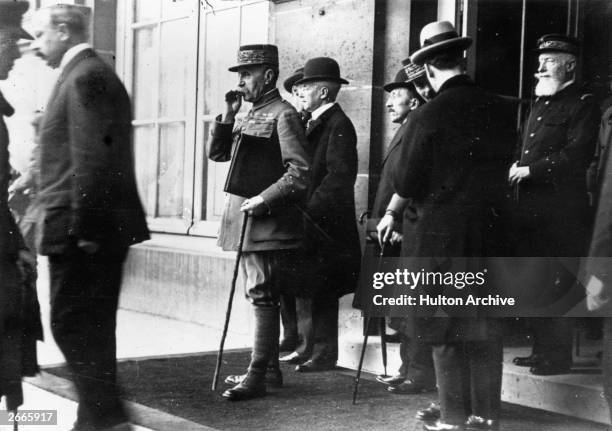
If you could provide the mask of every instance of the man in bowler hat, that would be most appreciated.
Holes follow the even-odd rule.
[[[399,157],[403,139],[407,136],[408,118],[412,112],[427,102],[433,95],[433,91],[427,82],[423,66],[413,64],[409,58],[402,62],[402,67],[398,72],[394,80],[382,88],[389,93],[386,105],[392,122],[400,125],[390,143],[384,156],[381,175],[372,210],[372,221],[378,223],[375,227],[380,248],[384,244],[385,255],[399,257],[403,240],[402,221],[404,217],[411,219],[417,217],[408,200],[394,193],[391,168],[393,161]],[[431,346],[423,341],[423,337],[413,332],[413,325],[410,318],[392,317],[388,319],[390,328],[397,330],[400,346],[400,355],[402,364],[397,374],[392,376],[377,376],[378,381],[388,386],[390,392],[400,394],[412,394],[434,389],[435,383]],[[418,81],[420,85],[420,92],[414,84]],[[412,237],[405,239],[412,242]]]
[[[130,246],[150,238],[136,184],[132,145],[131,104],[126,90],[114,71],[95,52],[87,42],[91,9],[83,6],[59,4],[39,11],[33,49],[49,66],[60,70],[60,76],[52,92],[40,126],[40,173],[39,196],[41,216],[37,231],[39,252],[49,258],[52,333],[72,372],[79,402],[74,430],[127,430],[131,428],[116,387],[116,317],[121,284],[123,264]]]
[[[354,187],[357,171],[357,140],[354,127],[336,100],[342,84],[348,83],[340,74],[339,64],[330,57],[317,57],[307,61],[304,67],[303,77],[295,83],[299,88],[298,93],[302,106],[311,116],[306,128],[309,153],[313,156],[311,180],[306,203],[304,260],[301,265],[300,287],[295,289],[298,324],[301,342],[296,351],[281,359],[287,362],[298,363],[295,370],[302,373],[334,369],[338,353],[338,298],[347,293],[354,291],[360,263],[360,248],[355,216]]]
[[[471,43],[471,39],[459,36],[450,22],[442,21],[425,25],[420,34],[421,48],[410,57],[413,62],[424,66],[429,81],[437,95],[434,99],[410,115],[407,135],[394,171],[393,184],[399,196],[412,199],[417,217],[412,220],[404,219],[404,236],[414,239],[402,242],[402,255],[408,258],[430,258],[498,255],[499,227],[495,218],[507,187],[503,167],[509,160],[508,148],[512,146],[503,136],[505,122],[498,98],[479,89],[464,72],[463,52]],[[440,402],[440,419],[423,424],[426,430],[498,429],[502,368],[502,348],[501,331],[496,323],[486,318],[451,317],[416,319],[417,329],[433,347],[433,355]],[[464,386],[470,381],[471,391]]]
[[[592,95],[581,91],[576,81],[579,41],[572,36],[550,34],[541,37],[537,42],[538,68],[535,76],[538,81],[535,88],[536,99],[524,125],[522,139],[508,174],[509,181],[516,189],[515,231],[518,256],[549,257],[553,256],[580,257],[587,252],[591,221],[586,179],[586,171],[594,155],[599,122],[599,108]],[[513,358],[516,365],[530,367],[531,374],[542,375],[568,373],[572,363],[572,319],[553,317],[530,319],[534,340],[531,356]],[[533,289],[537,296],[530,302],[546,305],[554,302],[574,281],[573,274],[566,274],[564,266],[570,261],[564,260],[547,284]],[[578,269],[577,259],[574,270]]]
[[[35,291],[25,291],[25,269],[35,267],[36,263],[35,257],[27,248],[8,206],[8,184],[10,176],[9,153],[9,137],[4,118],[13,115],[14,110],[0,91],[0,398],[5,397],[6,410],[14,411],[24,402],[21,381],[22,376],[33,376],[38,370],[36,358],[36,338],[42,338],[42,330]],[[14,1],[0,0],[0,80],[6,80],[16,60],[21,56],[18,44],[19,39],[33,39],[21,26],[22,16],[30,5],[25,1]],[[36,310],[27,308],[29,304],[36,304]],[[28,327],[36,330],[31,333],[27,331]]]
[[[306,152],[306,139],[299,115],[291,105],[282,99],[276,86],[278,75],[278,51],[275,45],[248,45],[239,47],[237,64],[228,70],[238,74],[237,89],[226,94],[226,109],[223,117],[217,117],[209,146],[209,159],[219,162],[233,161],[228,182],[257,183],[262,189],[254,196],[241,196],[229,190],[222,218],[218,244],[225,250],[237,250],[244,212],[248,214],[241,263],[247,298],[252,304],[255,318],[255,333],[250,365],[245,375],[229,376],[225,382],[235,386],[222,393],[227,399],[235,401],[260,397],[266,395],[266,383],[278,386],[282,385],[282,376],[278,365],[279,317],[280,294],[293,281],[296,253],[303,243],[302,214],[297,206],[303,202],[308,188],[310,159]],[[270,166],[262,166],[254,158],[236,159],[242,150],[250,147],[255,152],[268,151],[275,156],[269,160]],[[253,104],[243,121],[236,121],[236,116],[242,105],[242,99]],[[271,172],[279,175],[268,184],[259,184],[259,178]],[[250,172],[254,177],[244,178],[245,172]]]

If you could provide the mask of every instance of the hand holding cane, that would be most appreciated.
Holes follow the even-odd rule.
[[[244,211],[236,258],[234,268],[230,291],[226,313],[225,321],[216,363],[212,386],[212,391],[216,390],[221,366],[224,346],[231,314],[233,301],[239,268],[239,263],[241,258],[243,245],[249,213]]]

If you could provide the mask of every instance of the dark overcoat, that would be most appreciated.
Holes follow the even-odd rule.
[[[409,115],[407,131],[402,141],[401,155],[394,164],[393,186],[400,196],[413,199],[416,216],[413,220],[404,218],[404,238],[401,256],[409,258],[504,256],[504,229],[500,217],[506,204],[507,188],[507,164],[511,157],[513,146],[510,122],[507,117],[508,109],[499,98],[480,89],[464,74],[445,81],[435,99]],[[419,332],[430,342],[441,343],[459,340],[483,340],[487,338],[486,319],[419,319]],[[472,268],[479,272],[483,268]]]
[[[585,255],[590,230],[591,220],[587,188],[586,171],[594,156],[600,120],[599,107],[592,96],[581,92],[574,83],[553,96],[537,98],[523,128],[522,141],[515,158],[521,166],[530,166],[530,177],[519,183],[516,223],[517,241],[521,256],[565,256],[576,257]]]
[[[64,68],[53,91],[40,126],[40,163],[41,167],[39,196],[41,215],[37,233],[40,254],[55,254],[64,252],[74,239],[90,240],[100,244],[107,250],[122,249],[149,238],[144,212],[138,195],[134,170],[134,160],[132,144],[131,105],[124,87],[112,69],[89,48],[77,54]]]
[[[354,189],[358,167],[357,144],[356,132],[352,123],[336,102],[308,126],[306,133],[308,141],[308,149],[313,157],[311,182],[307,196],[305,225],[306,239],[306,252],[316,259],[316,265],[312,268],[308,268],[306,278],[310,278],[313,285],[308,288],[318,294],[335,292],[338,297],[354,291],[359,271],[361,252],[357,228]]]
[[[20,272],[17,265],[17,258],[20,250],[25,249],[25,245],[7,204],[7,193],[10,171],[8,146],[9,139],[4,117],[12,115],[13,109],[0,92],[0,397],[6,397],[7,410],[16,409],[23,401],[21,382],[22,376],[33,376],[38,370],[36,355],[36,339],[42,339],[42,332],[39,309],[35,291],[31,290],[31,286],[25,278],[27,274]]]
[[[300,248],[303,244],[302,214],[297,205],[303,204],[309,184],[310,158],[306,151],[306,139],[302,122],[296,110],[287,102],[281,98],[278,90],[274,89],[260,97],[243,120],[235,123],[224,123],[218,116],[209,144],[208,155],[211,160],[218,162],[227,162],[231,160],[233,152],[241,139],[253,137],[263,140],[261,144],[279,149],[284,169],[284,173],[273,183],[260,193],[269,210],[267,214],[248,218],[243,248],[246,252]],[[221,221],[218,245],[225,250],[237,250],[243,216],[239,208],[246,198],[228,193]],[[250,181],[258,181],[253,177]]]

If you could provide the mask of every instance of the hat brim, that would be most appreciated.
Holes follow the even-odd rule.
[[[294,85],[297,85],[309,82],[316,81],[330,81],[337,82],[341,84],[348,84],[350,83],[346,80],[342,78],[327,76],[311,76],[309,77],[305,77],[301,79],[294,83]]]
[[[9,30],[16,38],[20,39],[35,40],[33,39],[35,38],[22,28],[20,27],[11,27],[6,30]]]
[[[228,71],[233,72],[237,72],[238,70],[248,68],[252,66],[256,66],[267,65],[275,67],[277,67],[278,66],[271,63],[266,62],[262,62],[260,63],[253,63],[236,65],[228,68]]]
[[[472,38],[468,37],[458,37],[426,46],[413,53],[409,60],[418,65],[423,65],[427,59],[440,52],[452,49],[466,50],[472,43]]]
[[[390,92],[398,88],[405,88],[409,89],[414,87],[413,83],[410,81],[406,81],[404,82],[393,82],[386,84],[383,86],[383,90],[387,92]]]
[[[296,84],[298,80],[302,79],[303,75],[304,74],[300,73],[298,74],[294,74],[289,77],[283,82],[283,86],[285,90],[289,93],[293,92],[292,91],[292,87]]]
[[[579,53],[577,52],[573,52],[569,50],[564,50],[556,48],[536,48],[532,50],[534,51],[533,52],[537,54],[548,53],[564,53],[571,54],[578,57]]]

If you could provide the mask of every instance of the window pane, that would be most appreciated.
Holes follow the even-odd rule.
[[[154,209],[155,187],[157,164],[155,151],[156,145],[155,126],[137,126],[134,130],[134,145],[135,167],[139,193],[144,206],[149,216],[155,216],[149,213]]]
[[[185,115],[186,109],[186,93],[185,89],[191,86],[188,82],[189,76],[195,76],[194,68],[196,67],[195,58],[195,45],[189,36],[193,33],[187,30],[191,22],[186,19],[161,23],[161,39],[160,90],[160,116],[165,117],[181,117]]]
[[[185,128],[184,123],[160,124],[160,147],[159,162],[158,185],[159,186],[157,199],[158,203],[158,216],[163,217],[180,218],[184,213],[183,204],[184,170],[185,144]]]
[[[135,17],[135,22],[149,21],[153,20],[158,21],[160,13],[161,0],[136,0]]]
[[[235,64],[239,42],[237,25],[239,21],[238,8],[217,11],[216,14],[206,13],[205,38],[204,92],[204,114],[220,114],[223,107],[225,93],[236,86],[237,82],[236,74],[228,71],[227,68]],[[223,37],[219,37],[222,33]]]
[[[135,119],[151,119],[156,117],[157,113],[155,109],[155,89],[157,80],[156,73],[157,52],[156,54],[156,27],[148,27],[135,30],[134,39],[134,66],[133,89]]]
[[[162,0],[163,5],[162,8],[162,19],[168,19],[182,17],[189,15],[194,7],[198,7],[198,2],[191,0]]]
[[[269,2],[263,2],[246,5],[242,8],[242,23],[240,43],[242,45],[250,44],[267,43],[268,39],[268,20]]]

